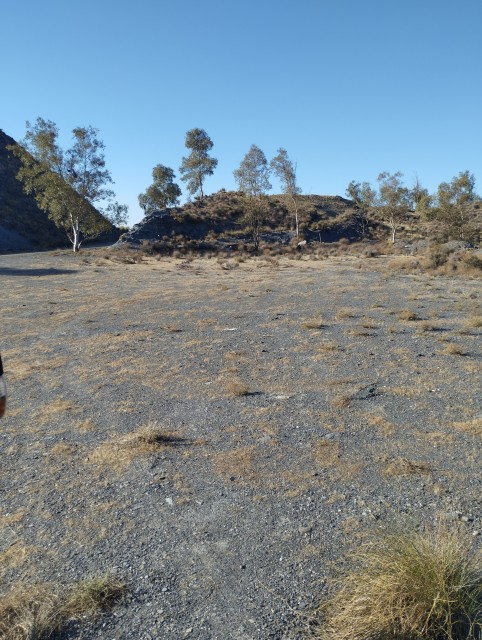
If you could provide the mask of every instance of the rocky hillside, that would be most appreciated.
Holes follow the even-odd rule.
[[[69,246],[69,242],[65,232],[57,227],[48,217],[46,213],[39,209],[33,196],[24,193],[21,184],[16,178],[19,168],[19,160],[6,149],[10,145],[16,144],[15,140],[0,130],[0,253],[23,251],[33,251],[58,247]],[[113,236],[109,234],[105,239],[112,240]]]
[[[160,211],[145,218],[130,231],[122,236],[117,245],[137,245],[147,242],[155,244],[160,247],[173,248],[187,245],[191,247],[231,245],[250,242],[250,232],[243,218],[243,204],[238,192],[221,191],[206,197],[202,202],[198,200],[180,207]],[[360,239],[362,235],[361,212],[353,202],[338,196],[303,195],[299,197],[300,239],[315,240],[329,242],[345,238],[352,240]],[[263,241],[289,243],[294,236],[294,217],[289,213],[287,205],[282,196],[275,195],[268,198],[268,213],[263,225],[261,237]],[[365,229],[368,234],[372,233],[377,225],[373,224]]]

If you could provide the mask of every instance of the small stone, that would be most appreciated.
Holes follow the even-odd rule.
[[[299,533],[303,535],[304,534],[306,534],[312,531],[313,530],[313,526],[312,525],[308,525],[306,526],[300,526],[298,529]]]

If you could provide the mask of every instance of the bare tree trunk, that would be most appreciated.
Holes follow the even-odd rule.
[[[396,226],[394,221],[392,217],[389,222],[389,225],[391,229],[391,243],[394,244],[395,244],[396,234]]]
[[[298,210],[297,201],[295,196],[291,196],[293,204],[293,207],[295,219],[295,229],[296,237],[299,237],[299,217]]]
[[[72,243],[73,247],[72,246],[74,252],[78,252],[80,249],[81,244],[79,223],[78,219],[74,220],[72,218],[72,237],[70,238]]]

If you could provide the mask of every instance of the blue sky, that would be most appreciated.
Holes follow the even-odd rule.
[[[248,0],[135,0],[3,0],[1,13],[0,64],[2,95],[0,102],[0,128],[19,141],[25,134],[25,120],[34,121],[38,115],[59,125],[64,146],[70,145],[70,131],[77,126],[96,126],[106,146],[106,158],[119,201],[129,205],[130,224],[142,219],[136,196],[150,184],[152,168],[159,163],[172,167],[178,176],[187,129],[203,127],[214,141],[212,153],[219,160],[218,168],[205,184],[206,192],[236,188],[232,173],[252,144],[258,145],[270,159],[282,145],[297,164],[299,183],[304,193],[343,195],[350,179],[375,183],[379,171],[402,171],[408,184],[417,176],[429,190],[467,168],[475,174],[478,190],[482,192],[482,2],[478,0]]]

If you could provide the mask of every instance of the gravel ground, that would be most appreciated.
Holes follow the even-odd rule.
[[[2,352],[10,394],[8,417],[0,423],[0,584],[4,590],[15,582],[46,581],[69,584],[84,577],[110,572],[126,581],[129,590],[124,602],[99,620],[72,627],[66,637],[118,639],[291,640],[309,637],[316,606],[346,561],[346,554],[366,532],[382,530],[396,523],[406,526],[432,525],[437,516],[464,522],[478,544],[482,537],[480,455],[482,425],[480,280],[403,274],[393,258],[305,260],[194,261],[145,259],[141,265],[112,262],[103,249],[75,256],[65,252],[0,257]],[[165,437],[152,446],[134,438],[146,428]]]

